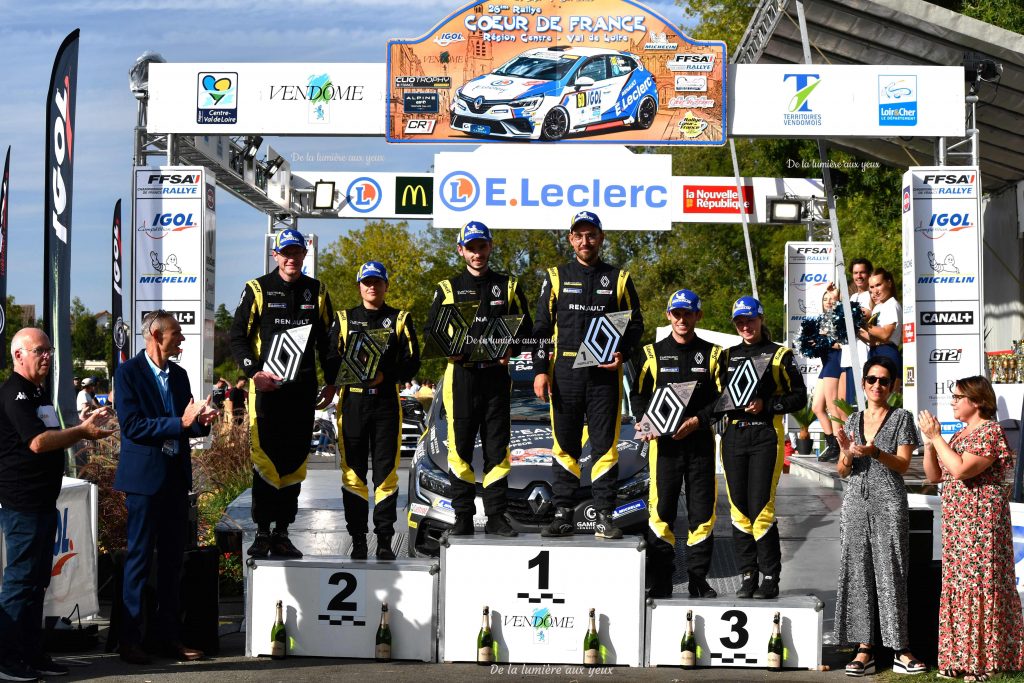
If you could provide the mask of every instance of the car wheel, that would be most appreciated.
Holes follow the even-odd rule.
[[[653,124],[657,111],[657,105],[653,97],[648,96],[642,99],[637,109],[635,126],[639,129],[649,129]]]
[[[546,115],[542,124],[541,135],[541,139],[545,140],[556,141],[564,137],[568,130],[569,126],[569,119],[567,111],[561,107],[555,107]]]

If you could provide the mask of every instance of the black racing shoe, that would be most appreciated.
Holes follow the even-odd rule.
[[[474,530],[473,518],[471,514],[457,514],[455,523],[449,533],[452,536],[470,536],[474,535],[475,529]]]
[[[690,597],[697,598],[716,598],[718,593],[714,590],[703,576],[697,576],[689,574],[688,589]]]
[[[542,529],[541,534],[544,537],[562,537],[571,536],[575,534],[574,516],[574,512],[572,508],[558,508],[552,521]]]
[[[778,597],[779,593],[779,577],[766,575],[758,588],[754,592],[752,597],[755,599],[770,599]]]
[[[648,591],[648,597],[656,599],[664,599],[671,598],[673,594],[673,584],[670,576],[653,580]]]
[[[271,546],[270,541],[270,535],[267,533],[257,533],[257,534],[253,543],[247,551],[248,556],[256,558],[266,558],[270,551]]]
[[[39,678],[37,672],[18,658],[7,661],[0,662],[0,680],[11,681],[21,681],[26,682],[35,681]]]
[[[41,653],[40,655],[28,662],[28,666],[40,677],[48,677],[65,676],[69,675],[70,669],[66,666],[56,662],[46,653]]]
[[[377,540],[376,559],[383,561],[394,561],[396,556],[392,548],[392,541],[393,537],[389,535],[388,536],[378,535]]]
[[[754,593],[758,588],[758,575],[756,571],[742,574],[742,583],[740,588],[736,591],[736,595],[738,598],[749,599],[753,597]]]
[[[368,557],[368,546],[366,536],[365,534],[356,534],[352,536],[352,546],[350,554],[350,558],[354,560],[366,560]]]
[[[275,531],[270,537],[270,555],[277,557],[289,559],[298,559],[303,557],[303,553],[291,542],[287,534]]]
[[[624,536],[622,530],[615,525],[612,519],[610,511],[598,511],[597,515],[597,519],[595,523],[595,537],[606,539],[620,539]]]
[[[484,529],[485,533],[495,535],[506,537],[514,537],[518,536],[518,532],[510,525],[503,514],[488,517]]]

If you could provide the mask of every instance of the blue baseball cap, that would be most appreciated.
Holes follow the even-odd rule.
[[[356,280],[359,283],[368,278],[375,277],[383,279],[385,282],[389,282],[387,271],[385,267],[382,263],[375,261],[369,261],[361,265],[358,272]]]
[[[759,316],[763,316],[764,312],[763,308],[760,302],[752,296],[743,296],[736,300],[733,306],[732,313],[732,319],[742,316],[753,317]]]
[[[701,301],[698,295],[692,291],[687,289],[680,289],[673,293],[668,302],[666,311],[678,310],[680,309],[695,312],[701,311]]]
[[[464,246],[472,240],[483,239],[489,242],[493,240],[489,228],[481,222],[477,221],[470,221],[463,226],[460,230],[457,243],[460,246]]]
[[[274,251],[279,252],[289,246],[299,246],[306,249],[306,242],[302,234],[298,231],[294,229],[286,229],[276,234],[274,245]]]
[[[603,232],[602,222],[595,212],[587,211],[581,211],[574,216],[570,227],[570,232],[574,230],[579,223],[587,223],[592,225]]]

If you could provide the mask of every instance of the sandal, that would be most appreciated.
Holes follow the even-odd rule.
[[[963,677],[963,680],[968,683],[981,683],[989,681],[991,676],[993,672],[984,672],[977,674],[968,674]]]
[[[867,662],[862,662],[855,659],[846,665],[845,672],[847,676],[856,677],[861,677],[875,673],[875,662],[873,657],[871,648],[858,647],[855,652],[855,656],[862,654],[866,654],[870,656]]]
[[[963,673],[954,669],[948,668],[946,669],[940,669],[936,674],[938,678],[948,680],[957,680],[963,676]]]
[[[893,672],[898,674],[915,675],[925,673],[928,669],[927,665],[916,659],[909,650],[901,650],[894,653],[893,668]]]

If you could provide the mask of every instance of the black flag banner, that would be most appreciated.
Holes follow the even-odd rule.
[[[115,205],[112,224],[112,265],[110,330],[112,341],[111,377],[119,365],[128,359],[128,334],[129,330],[123,319],[123,303],[122,286],[123,260],[121,214],[121,201],[119,198]]]
[[[9,173],[10,151],[10,145],[7,150],[2,179],[0,183],[0,340],[6,340],[5,334],[7,321],[7,292],[8,230]],[[5,368],[7,363],[6,358],[6,353],[0,353],[0,368]]]
[[[61,426],[73,425],[78,422],[73,381],[70,306],[71,245],[72,223],[73,172],[79,31],[75,29],[65,38],[56,54],[46,98],[44,185],[44,327],[55,350],[48,386]]]

